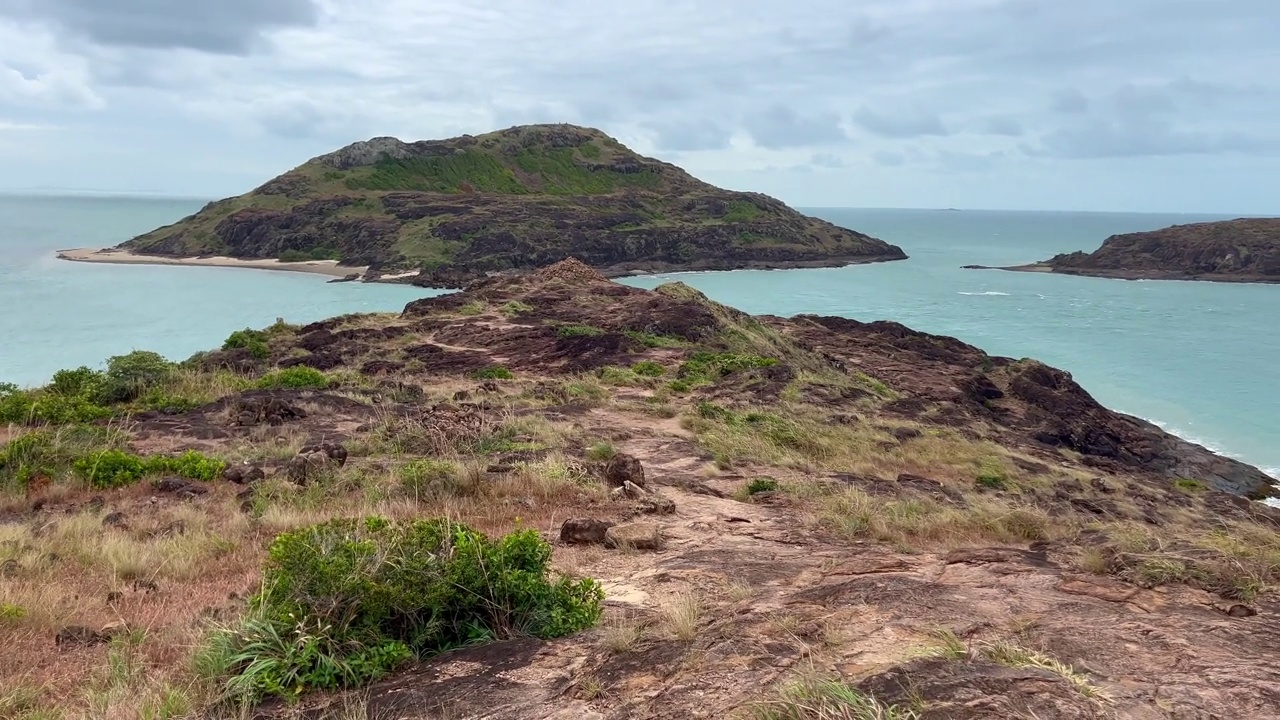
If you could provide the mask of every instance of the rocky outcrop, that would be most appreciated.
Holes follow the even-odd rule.
[[[336,259],[345,265],[369,267],[368,277],[435,287],[457,287],[492,274],[522,272],[574,257],[613,276],[659,271],[832,266],[906,258],[900,247],[802,214],[763,194],[728,191],[703,183],[674,165],[638,155],[598,130],[568,125],[519,126],[484,135],[408,143],[382,136],[318,157],[242,196],[211,203],[194,215],[123,243],[135,253],[181,257],[220,253],[238,258]]]
[[[1154,231],[1118,235],[1108,238],[1099,249],[1091,253],[1077,252],[1062,254],[1041,263],[1000,269],[1045,272],[1123,279],[1153,279],[1269,283],[1280,282],[1280,218],[1252,218],[1174,226]],[[966,266],[982,270],[981,266]]]

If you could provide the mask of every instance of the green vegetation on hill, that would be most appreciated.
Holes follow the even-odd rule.
[[[194,215],[123,243],[136,253],[186,256],[213,253],[291,261],[334,259],[350,265],[376,265],[381,271],[426,270],[420,284],[452,285],[497,271],[535,268],[572,256],[598,268],[637,269],[779,267],[904,259],[899,247],[798,213],[772,197],[715,188],[672,165],[638,155],[597,130],[567,125],[536,125],[444,140],[409,143],[378,137],[311,160],[247,194],[211,203]]]

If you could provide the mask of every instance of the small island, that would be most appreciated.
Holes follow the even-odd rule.
[[[639,155],[597,129],[558,124],[521,126],[477,136],[407,143],[387,136],[360,142],[311,160],[243,195],[214,202],[187,218],[132,239],[115,248],[62,251],[63,259],[97,262],[193,264],[297,270],[434,287],[456,287],[495,274],[523,273],[575,256],[608,277],[676,271],[826,267],[906,259],[901,247],[803,214],[764,194],[724,190],[699,180],[675,165]]]
[[[1041,272],[1133,280],[1145,279],[1259,283],[1280,283],[1280,218],[1241,218],[1236,220],[1178,225],[1154,231],[1116,235],[1107,239],[1098,250],[1091,253],[1077,252],[1059,255],[1045,261],[1022,266],[993,268],[970,265],[965,269],[996,269],[1030,272]]]

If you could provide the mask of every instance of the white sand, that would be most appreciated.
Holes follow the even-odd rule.
[[[339,266],[336,260],[311,260],[299,262],[284,262],[274,259],[240,259],[221,256],[178,258],[136,254],[127,250],[112,248],[103,249],[79,248],[59,251],[57,257],[61,259],[80,262],[91,262],[121,264],[139,264],[230,267],[313,273],[341,277],[353,274],[363,274],[368,267],[354,266]]]

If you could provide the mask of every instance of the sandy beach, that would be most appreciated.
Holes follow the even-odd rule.
[[[240,259],[220,256],[179,258],[136,254],[129,251],[113,248],[98,249],[92,248],[79,248],[58,251],[57,258],[71,261],[120,264],[173,265],[242,268],[311,273],[339,277],[365,273],[368,267],[356,266],[339,266],[336,260],[313,260],[298,262],[284,262],[274,259]]]

